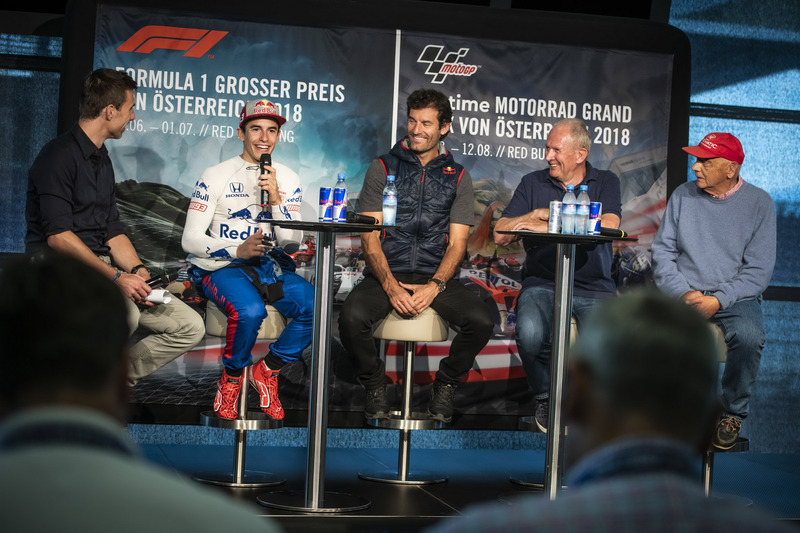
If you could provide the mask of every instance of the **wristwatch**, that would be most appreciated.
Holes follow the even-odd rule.
[[[432,278],[427,281],[429,282],[434,282],[438,287],[438,292],[441,293],[446,289],[446,283],[440,280],[435,278]]]

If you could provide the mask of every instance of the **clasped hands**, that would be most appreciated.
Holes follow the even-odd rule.
[[[410,317],[418,315],[428,308],[433,300],[439,293],[438,287],[434,283],[416,284],[409,284],[398,282],[387,292],[390,302],[394,308],[401,316]]]

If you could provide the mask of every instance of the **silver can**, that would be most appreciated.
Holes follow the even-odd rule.
[[[548,233],[561,233],[561,227],[562,203],[563,202],[555,200],[550,202],[549,207],[548,229]]]

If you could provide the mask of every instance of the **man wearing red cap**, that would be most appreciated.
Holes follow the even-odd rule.
[[[252,380],[260,395],[260,406],[267,415],[275,419],[282,419],[284,414],[278,395],[277,373],[281,367],[298,359],[311,341],[313,313],[313,287],[294,271],[294,262],[277,246],[300,241],[302,232],[268,224],[271,219],[300,220],[301,188],[299,176],[285,165],[271,162],[271,155],[279,139],[280,128],[286,121],[275,104],[267,100],[254,100],[246,103],[239,116],[238,138],[243,142],[243,153],[207,169],[196,183],[189,207],[182,242],[191,264],[190,274],[197,285],[229,317],[223,359],[224,371],[217,385],[214,409],[218,416],[228,419],[237,419],[243,369],[252,363],[252,351],[261,325],[266,315],[265,302],[276,308],[282,315],[291,320],[263,359],[253,365]],[[268,193],[268,205],[262,205],[262,190]],[[260,163],[264,154],[269,154],[268,162]]]
[[[722,378],[722,406],[724,411],[715,431],[713,443],[716,448],[728,449],[734,445],[740,434],[742,420],[746,418],[752,386],[755,381],[765,340],[761,307],[762,294],[769,284],[776,257],[776,214],[773,201],[765,191],[743,180],[740,174],[744,153],[740,141],[730,133],[710,133],[696,146],[682,148],[698,159],[691,167],[698,179],[679,186],[669,200],[664,217],[652,246],[655,284],[665,293],[681,299],[721,328],[727,347],[727,360]]]

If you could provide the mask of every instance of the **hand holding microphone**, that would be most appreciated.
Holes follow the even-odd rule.
[[[260,173],[262,176],[271,174],[267,167],[271,166],[272,162],[271,155],[267,153],[263,153],[260,157]],[[269,208],[269,194],[267,190],[261,189],[261,202],[262,212],[265,216],[268,212]]]

